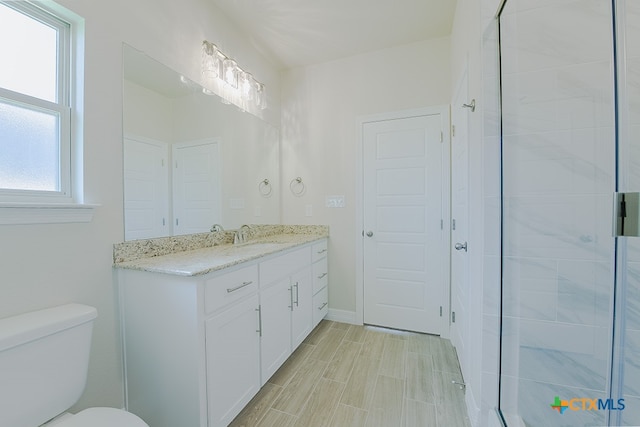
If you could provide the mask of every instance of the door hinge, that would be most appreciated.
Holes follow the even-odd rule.
[[[164,167],[165,165],[165,159],[161,159],[161,166]]]
[[[453,125],[451,126],[452,132],[452,136],[456,137],[455,136],[455,125]]]
[[[444,316],[443,315],[443,308],[444,307],[440,306],[440,317]]]
[[[179,220],[180,219],[176,218],[176,226],[180,225],[179,224]]]
[[[452,219],[452,230],[456,230],[456,220],[454,219]]]
[[[163,218],[162,221],[162,225],[165,226],[166,224],[165,218]]]
[[[455,312],[452,312],[452,323],[455,323]]]
[[[443,219],[441,219],[440,224],[441,226],[441,230],[443,230]]]
[[[443,133],[441,130],[440,137],[440,141],[442,144],[444,140]]]

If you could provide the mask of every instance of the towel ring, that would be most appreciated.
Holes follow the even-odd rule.
[[[293,195],[297,197],[298,197],[302,196],[305,192],[306,188],[304,183],[303,182],[301,177],[297,177],[290,182],[290,189]]]
[[[259,183],[258,187],[260,194],[264,197],[269,197],[272,193],[272,186],[269,180],[265,178],[264,180]]]

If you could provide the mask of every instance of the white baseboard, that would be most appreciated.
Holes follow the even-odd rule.
[[[328,320],[344,323],[347,323],[357,325],[361,325],[361,322],[356,321],[356,313],[352,311],[333,309],[329,308],[326,318]]]

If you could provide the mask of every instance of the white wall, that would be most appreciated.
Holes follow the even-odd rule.
[[[282,215],[284,223],[325,224],[330,226],[330,250],[329,267],[331,274],[329,294],[331,310],[339,310],[354,314],[356,307],[355,285],[356,281],[355,244],[357,234],[355,213],[356,175],[356,120],[358,116],[429,106],[449,104],[450,95],[449,38],[442,38],[373,52],[344,59],[287,71],[283,74],[282,107],[282,161],[283,203]],[[300,175],[308,189],[302,197],[293,196],[288,187],[290,181]],[[326,195],[345,195],[346,208],[325,208]],[[312,216],[305,216],[307,204],[312,207]]]
[[[86,19],[85,111],[84,145],[85,202],[100,204],[91,223],[79,224],[0,226],[0,317],[73,301],[94,305],[98,308],[99,315],[94,332],[93,349],[87,389],[76,409],[94,405],[123,406],[122,369],[112,267],[112,244],[123,240],[122,132],[122,43],[127,42],[196,81],[200,79],[200,46],[204,37],[216,43],[267,85],[270,106],[265,116],[271,123],[279,123],[279,73],[271,64],[250,47],[248,40],[228,23],[227,19],[205,0],[161,1],[143,0],[132,1],[89,2],[82,0],[60,0],[60,4]]]

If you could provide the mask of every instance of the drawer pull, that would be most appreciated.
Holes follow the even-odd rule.
[[[328,273],[326,272],[324,273],[320,274],[322,275],[317,276],[318,279],[321,279],[325,277]]]
[[[317,254],[321,254],[327,252],[327,249],[323,249],[319,251],[317,251]]]
[[[227,293],[231,293],[247,286],[251,285],[254,282],[252,281],[247,281],[249,282],[244,282],[240,285],[236,287],[232,288],[227,288]]]
[[[328,305],[328,302],[324,302],[319,308],[318,306],[318,310],[322,310],[324,307]]]

